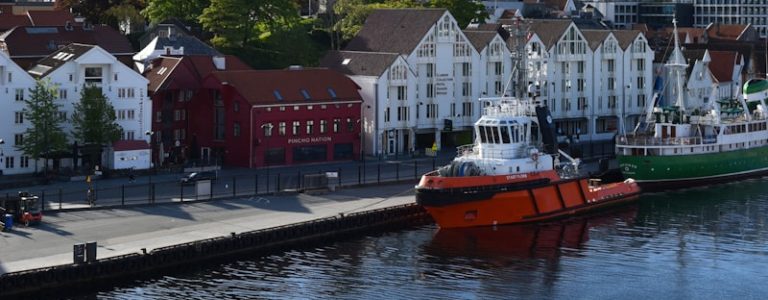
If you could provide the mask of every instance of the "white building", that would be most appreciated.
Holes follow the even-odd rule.
[[[642,33],[636,31],[580,30],[571,20],[533,20],[530,24],[531,36],[526,46],[529,80],[539,87],[540,94],[539,99],[548,106],[554,119],[557,132],[560,140],[596,141],[612,139],[615,134],[632,130],[652,96],[652,67],[654,55]]]
[[[59,91],[58,96],[61,107],[60,116],[65,120],[63,128],[65,132],[71,133],[73,127],[69,120],[74,110],[74,104],[80,101],[80,93],[83,86],[89,84],[100,86],[104,94],[115,110],[118,125],[123,129],[121,140],[128,141],[144,141],[146,151],[140,154],[149,156],[149,137],[144,133],[151,130],[151,102],[147,95],[148,80],[141,75],[119,61],[109,53],[98,46],[79,44],[71,44],[62,48],[41,60],[28,71],[33,77],[50,79],[52,83],[58,86]],[[123,157],[119,152],[124,149],[117,147],[114,152],[108,151],[107,156],[103,161],[110,169],[118,166],[145,169],[150,167],[148,161],[139,158],[129,159],[136,163],[114,163],[115,158]],[[71,159],[66,159],[61,162],[61,167],[69,167],[72,163]],[[130,151],[138,151],[133,147],[129,147]],[[70,134],[70,143],[74,141]]]
[[[0,104],[0,138],[0,174],[11,174],[32,173],[34,170],[34,162],[17,150],[16,146],[22,143],[23,139],[23,135],[29,123],[26,119],[23,112],[26,106],[24,101],[29,95],[28,89],[35,86],[35,80],[24,70],[11,60],[5,52],[0,51],[0,94],[2,94]]]
[[[431,147],[434,143],[438,148],[472,143],[472,125],[480,116],[480,105],[477,98],[497,96],[511,73],[510,53],[504,40],[495,32],[463,32],[446,9],[385,9],[372,12],[359,33],[348,45],[344,51],[328,53],[320,65],[344,72],[360,85],[363,98],[364,144],[366,153],[377,155],[395,155]]]
[[[715,0],[693,0],[695,10],[694,15],[694,27],[707,28],[711,23],[732,24],[750,24],[755,27],[760,36],[764,38],[768,37],[768,0],[731,1]]]
[[[714,51],[702,49],[698,50],[683,50],[682,54],[685,60],[690,63],[686,71],[686,79],[682,86],[685,92],[685,104],[687,110],[709,110],[714,100],[729,99],[740,97],[743,82],[741,74],[744,67],[744,59],[739,53],[730,51]],[[674,105],[677,98],[674,80],[669,80],[664,91],[664,105]],[[672,62],[671,54],[657,62],[655,68],[664,68],[662,64]],[[664,78],[670,78],[669,70],[663,69],[660,75]]]

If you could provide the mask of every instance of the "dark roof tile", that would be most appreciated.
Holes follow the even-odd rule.
[[[394,62],[400,54],[394,53],[363,52],[345,51],[330,51],[320,60],[320,66],[335,70],[348,75],[381,76]]]
[[[293,103],[306,103],[310,101],[362,101],[358,91],[359,86],[343,74],[333,70],[321,68],[313,69],[287,70],[258,70],[213,72],[211,76],[220,82],[225,82],[234,89],[252,105],[271,105],[282,103],[289,105]],[[310,96],[311,100],[306,100],[300,90],[305,89]],[[275,91],[279,91],[282,100],[276,99]],[[331,96],[329,88],[333,89],[336,97]]]
[[[397,53],[409,55],[429,31],[447,11],[446,9],[379,9],[373,11],[367,18],[360,32],[352,39],[344,50],[351,51],[382,52]]]

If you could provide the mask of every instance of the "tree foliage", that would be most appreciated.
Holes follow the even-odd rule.
[[[204,9],[198,20],[206,30],[212,31],[215,35],[211,42],[216,46],[246,46],[256,39],[262,39],[270,35],[274,31],[280,29],[288,29],[298,23],[299,17],[297,8],[294,2],[282,0],[211,0],[210,5]]]
[[[484,5],[482,3],[469,0],[430,0],[429,6],[435,8],[444,8],[448,9],[456,20],[460,28],[466,28],[466,26],[472,22],[483,23],[489,16]]]
[[[198,18],[202,13],[204,9],[210,5],[210,0],[148,0],[146,8],[141,13],[152,23],[158,23],[172,18],[176,18],[184,21],[198,23]]]
[[[56,8],[61,9],[72,9],[73,12],[84,17],[90,22],[97,24],[108,24],[116,28],[118,24],[119,20],[116,15],[119,12],[126,12],[129,5],[133,11],[138,12],[144,8],[144,0],[58,0],[56,3]],[[123,8],[117,9],[112,8],[123,6]],[[106,13],[112,9],[113,9],[111,13]],[[118,16],[123,16],[125,15],[118,14]]]
[[[31,125],[24,134],[24,138],[22,144],[15,147],[20,151],[36,160],[40,158],[45,157],[50,153],[67,150],[67,137],[61,126],[62,120],[59,115],[59,110],[61,106],[54,101],[57,94],[57,86],[53,85],[49,79],[41,80],[36,81],[35,87],[29,89],[29,97],[24,100],[26,107],[24,110],[24,115]]]
[[[74,111],[72,115],[72,119],[73,129],[72,133],[76,140],[83,144],[108,145],[120,139],[122,129],[116,122],[115,110],[102,92],[101,88],[93,85],[84,85],[80,94],[80,102],[74,104]]]

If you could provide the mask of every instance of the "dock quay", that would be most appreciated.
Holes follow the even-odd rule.
[[[287,247],[294,247],[317,241],[323,241],[378,229],[393,229],[430,223],[431,219],[414,201],[412,183],[399,183],[339,190],[332,193],[311,195],[298,193],[239,198],[228,200],[193,202],[183,204],[171,203],[146,206],[106,209],[63,211],[46,215],[46,221],[37,227],[16,227],[13,231],[0,233],[0,246],[3,250],[0,264],[0,299],[48,289],[91,285],[190,263],[246,253],[266,253]],[[92,241],[97,243],[95,261],[74,263],[73,245]]]

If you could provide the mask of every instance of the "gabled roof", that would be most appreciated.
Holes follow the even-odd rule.
[[[614,30],[612,32],[616,38],[618,42],[620,47],[625,50],[631,45],[641,32],[636,30]]]
[[[123,151],[144,150],[149,149],[150,145],[146,141],[142,140],[120,140],[113,143],[113,151]]]
[[[572,23],[572,21],[568,19],[534,19],[536,20],[531,20],[530,31],[536,34],[543,43],[547,49],[550,49],[561,37]]]
[[[608,36],[611,32],[607,30],[582,30],[582,33],[586,39],[590,47],[593,51],[599,47]]]
[[[329,51],[321,60],[319,66],[332,69],[347,75],[351,75],[374,76],[379,77],[393,64],[400,54],[394,53],[366,52],[344,51]]]
[[[74,43],[97,45],[114,55],[121,55],[132,54],[134,51],[130,43],[127,38],[114,29],[106,25],[93,25],[91,29],[87,29],[82,26],[72,26],[68,30],[66,26],[27,26],[17,27],[8,31],[0,36],[0,47],[5,47],[11,58],[18,57],[31,57],[46,56],[52,53],[61,47]]]
[[[742,36],[747,30],[751,25],[749,24],[745,25],[741,24],[730,24],[710,23],[705,30],[710,38],[722,39],[729,40],[741,40]]]
[[[27,15],[31,21],[31,25],[36,26],[62,26],[69,22],[71,24],[75,24],[74,17],[70,11],[63,9],[58,10],[48,11],[37,10],[33,10],[27,11]]]
[[[189,35],[179,35],[171,38],[167,37],[158,37],[157,41],[154,45],[154,50],[161,50],[166,48],[164,47],[170,47],[177,49],[183,47],[184,51],[183,50],[184,55],[221,55],[221,53],[204,42],[193,36]]]
[[[175,73],[183,65],[191,74],[195,84],[199,84],[209,75],[215,71],[219,71],[214,64],[213,60],[213,56],[203,55],[191,55],[178,57],[170,56],[162,56],[152,61],[151,67],[142,74],[149,80],[148,91],[158,91],[166,88],[175,81]],[[224,56],[225,62],[225,71],[246,70],[252,69],[235,56],[231,55]]]
[[[152,68],[147,69],[143,74],[145,78],[149,80],[148,91],[153,92],[158,91],[177,66],[181,61],[181,57],[165,57],[161,56],[152,61]]]
[[[413,51],[429,31],[447,11],[446,9],[379,9],[373,11],[367,18],[360,31],[349,43],[344,50],[355,51],[398,53],[407,55],[413,52]]]
[[[34,77],[39,78],[44,77],[63,65],[68,62],[76,59],[97,46],[73,43],[65,46],[42,59],[35,65],[27,71]]]
[[[711,63],[709,65],[710,70],[718,82],[731,82],[733,79],[734,71],[739,55],[736,51],[709,51],[711,59]]]
[[[23,26],[32,25],[31,21],[27,15],[16,15],[12,13],[13,9],[13,4],[0,4],[0,32],[5,31],[17,26]]]
[[[304,104],[315,102],[344,101],[362,101],[358,91],[359,87],[350,79],[342,73],[333,70],[321,68],[313,69],[285,70],[259,70],[214,72],[210,75],[221,83],[225,82],[234,89],[252,105],[266,105],[283,104],[290,105],[299,103]],[[301,90],[305,90],[310,99],[306,99]]]
[[[463,30],[464,34],[476,50],[479,52],[486,48],[491,41],[498,35],[495,31],[487,31]]]

